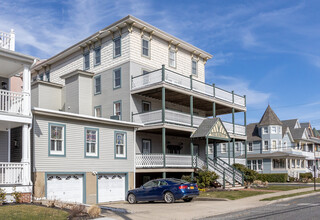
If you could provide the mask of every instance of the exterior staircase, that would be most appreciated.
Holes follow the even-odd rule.
[[[244,174],[240,171],[235,168],[219,158],[215,158],[215,159],[208,158],[208,167],[206,161],[202,158],[198,156],[197,158],[196,156],[196,167],[200,169],[208,168],[209,172],[210,171],[214,171],[219,177],[217,180],[217,182],[222,188],[227,189],[239,189],[244,187]]]

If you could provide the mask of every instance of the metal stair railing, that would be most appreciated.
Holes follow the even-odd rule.
[[[227,163],[221,159],[217,157],[214,160],[215,161],[226,169],[230,172],[234,173],[234,175],[235,181],[236,181],[242,185],[244,185],[244,173],[241,171],[235,168]],[[209,158],[210,159],[212,160],[213,159]]]

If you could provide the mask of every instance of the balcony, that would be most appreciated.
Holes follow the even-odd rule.
[[[189,114],[175,111],[166,109],[165,112],[165,122],[184,126],[193,127],[197,128],[205,118],[203,117],[197,116],[193,116],[193,126],[191,126],[191,115]],[[162,123],[162,110],[154,110],[156,111],[152,111],[143,113],[134,114],[133,117],[133,122],[142,123],[146,125],[157,124]],[[233,124],[229,122],[223,122],[224,125],[226,129],[230,134],[234,134],[244,136],[246,135],[246,131],[245,126],[241,125],[235,124],[235,131],[233,131]]]
[[[15,49],[15,34],[13,29],[12,28],[10,33],[1,32],[0,30],[0,48],[2,48],[14,51]]]
[[[215,100],[219,100],[226,103],[241,107],[246,107],[246,101],[244,96],[241,96],[228,91],[224,90],[213,85],[210,85],[192,78],[192,76],[188,77],[164,68],[163,69],[159,69],[144,75],[140,75],[132,78],[132,86],[131,90],[134,91],[146,88],[162,83],[166,83],[182,89],[188,90],[206,97],[211,98]]]
[[[24,185],[28,184],[28,170],[29,164],[27,163],[18,163],[4,162],[0,162],[0,185],[20,185],[24,184]]]
[[[23,107],[24,109],[24,100],[26,100],[25,97],[29,97],[31,95],[27,93],[16,92],[4,90],[0,90],[0,112],[17,114],[20,115],[24,115],[25,113]]]

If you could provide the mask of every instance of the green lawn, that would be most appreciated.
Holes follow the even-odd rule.
[[[200,197],[220,198],[224,198],[228,199],[233,200],[239,199],[247,197],[259,195],[268,193],[272,193],[271,192],[259,191],[255,191],[237,190],[239,191],[236,190],[232,191],[222,191],[204,192],[200,192]]]
[[[61,219],[66,220],[69,215],[69,213],[65,211],[56,209],[33,205],[3,205],[5,206],[0,206],[0,220],[31,220],[29,219],[36,220],[59,220]]]
[[[269,185],[268,187],[264,188],[259,188],[257,189],[267,190],[271,190],[286,191],[298,189],[307,188],[312,186],[297,186],[291,185],[293,186],[283,185]]]
[[[261,201],[269,201],[278,200],[280,199],[292,197],[302,195],[309,194],[317,192],[319,192],[320,190],[316,190],[318,191],[308,191],[296,193],[286,195],[278,196],[271,197],[260,200]]]

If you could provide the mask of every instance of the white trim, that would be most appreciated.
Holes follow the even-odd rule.
[[[122,121],[104,118],[99,118],[97,117],[80,114],[71,113],[52,110],[35,107],[33,107],[32,110],[34,114],[50,116],[55,116],[70,119],[81,120],[85,121],[102,123],[107,124],[123,126],[134,127],[142,127],[145,126],[141,123],[137,123]]]

